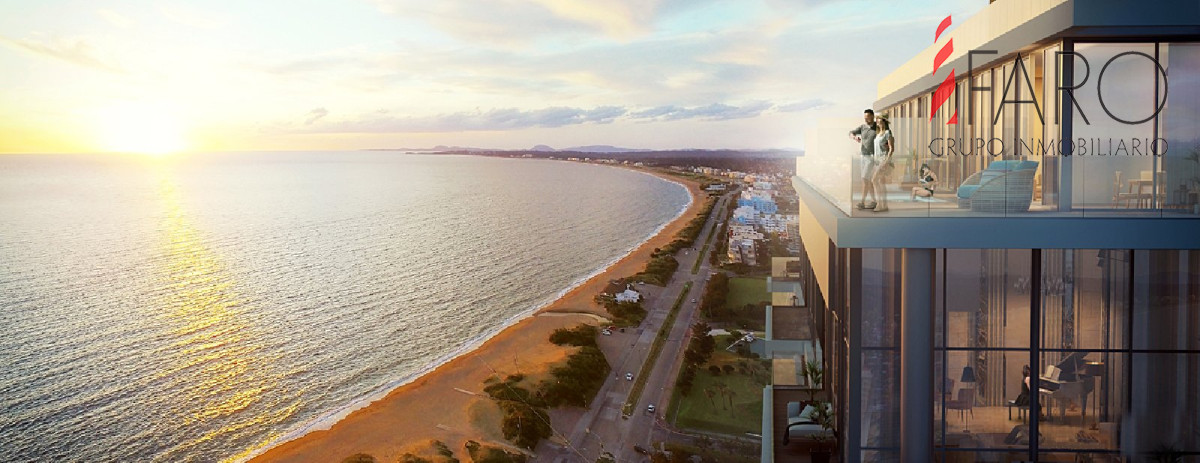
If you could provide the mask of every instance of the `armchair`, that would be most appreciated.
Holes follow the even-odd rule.
[[[985,170],[977,172],[966,179],[958,189],[957,194],[959,208],[968,208],[975,212],[1020,212],[1027,211],[1032,201],[1035,177],[1038,165],[1038,161],[994,161]]]

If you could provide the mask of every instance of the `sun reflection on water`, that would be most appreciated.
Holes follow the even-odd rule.
[[[262,343],[265,330],[250,323],[246,315],[249,302],[237,292],[233,274],[224,267],[217,253],[207,246],[201,232],[192,225],[186,215],[174,183],[164,174],[160,182],[159,192],[165,211],[161,232],[160,266],[162,314],[172,326],[173,341],[165,354],[173,358],[173,366],[160,371],[156,378],[178,384],[185,399],[179,404],[185,418],[169,425],[200,428],[199,437],[175,449],[186,454],[187,449],[218,437],[224,438],[261,431],[261,427],[281,422],[299,408],[299,402],[277,391],[281,377],[272,366],[278,355],[268,354]],[[268,434],[252,447],[243,449],[224,461],[237,461],[281,434],[277,432]]]

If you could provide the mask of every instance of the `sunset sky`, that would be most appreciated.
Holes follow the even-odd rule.
[[[856,114],[875,100],[877,80],[933,42],[934,29],[943,17],[953,13],[956,25],[988,4],[986,0],[889,1],[515,0],[395,0],[258,2],[236,1],[0,1],[0,152],[190,151],[348,149],[453,145],[516,149],[545,144],[558,148],[595,144],[643,148],[801,148],[803,128],[819,116]]]

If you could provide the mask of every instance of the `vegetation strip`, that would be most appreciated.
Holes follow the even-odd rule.
[[[669,332],[674,323],[681,306],[692,286],[692,282],[687,282],[678,296],[670,312],[659,331],[652,345],[649,355],[643,364],[636,379],[634,386],[622,411],[625,416],[630,415],[644,388],[649,375],[669,336]]]
[[[693,266],[691,274],[695,274],[698,273],[702,260],[716,234],[717,224],[714,222],[713,226],[710,231],[705,243],[696,257],[696,260]]]

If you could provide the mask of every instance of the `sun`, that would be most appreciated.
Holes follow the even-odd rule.
[[[105,149],[112,152],[131,153],[155,156],[164,156],[176,153],[187,148],[182,126],[172,110],[162,105],[135,103],[129,103],[112,106],[101,112],[99,124]]]

